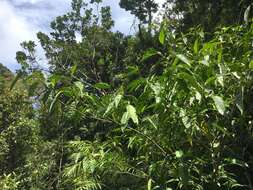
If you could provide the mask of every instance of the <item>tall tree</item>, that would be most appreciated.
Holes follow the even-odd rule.
[[[158,4],[153,0],[121,0],[120,3],[120,7],[124,8],[126,10],[132,12],[130,13],[134,15],[143,23],[147,23],[149,27],[149,30],[151,30],[151,27],[153,15],[152,14],[158,11]]]
[[[168,8],[166,13],[169,18],[175,20],[179,21],[179,25],[182,30],[186,30],[194,26],[201,25],[206,31],[210,32],[214,31],[215,27],[221,25],[225,25],[238,24],[243,22],[244,17],[244,13],[247,8],[252,2],[251,0],[240,0],[242,1],[236,0],[168,0],[164,5]]]

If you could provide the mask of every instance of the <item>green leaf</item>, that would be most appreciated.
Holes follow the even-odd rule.
[[[80,94],[82,97],[84,86],[81,82],[78,81],[74,83],[76,87],[80,90]]]
[[[194,47],[193,50],[194,48],[194,53],[197,54],[199,50],[199,42],[197,38],[194,43]]]
[[[152,179],[149,179],[148,184],[148,190],[152,190]]]
[[[224,115],[226,109],[224,100],[219,96],[212,96],[212,98],[215,104],[215,106],[218,111],[221,115]]]
[[[58,98],[63,92],[64,91],[59,91],[54,98],[50,105],[49,109],[49,113],[51,113],[54,106]]]
[[[177,54],[176,57],[180,60],[185,63],[189,66],[191,66],[190,61],[187,57],[182,54]]]
[[[71,75],[74,75],[77,69],[77,64],[75,64],[75,65],[71,67],[70,72],[71,70]]]
[[[128,120],[131,118],[134,123],[137,124],[139,123],[137,114],[136,113],[136,109],[131,105],[127,105],[126,110],[127,110],[123,115],[121,119],[121,124],[127,124]]]
[[[159,36],[159,42],[163,45],[165,41],[165,31],[163,27],[162,26]]]
[[[190,118],[186,115],[186,111],[183,109],[181,109],[180,112],[179,116],[180,116],[184,125],[187,129],[191,127],[191,123]]]
[[[156,103],[160,103],[161,99],[160,94],[162,90],[161,84],[157,82],[154,84],[150,83],[150,87],[153,91],[155,95]]]
[[[110,85],[106,83],[101,82],[94,85],[94,87],[98,89],[108,89],[112,87]]]
[[[244,21],[248,24],[249,23],[249,19],[251,7],[251,5],[249,5],[245,11],[244,14]]]
[[[142,60],[142,62],[146,60],[155,55],[160,55],[161,53],[156,50],[152,48],[148,49],[144,54]]]
[[[138,117],[136,113],[136,109],[131,105],[127,105],[127,111],[129,115],[129,119],[130,117],[136,125],[137,124],[140,123],[138,121]]]
[[[113,101],[109,104],[105,113],[103,114],[105,115],[110,112],[113,107],[117,108],[120,102],[123,97],[124,91],[122,87],[118,90],[118,91],[116,95],[116,96],[113,97]]]
[[[103,114],[105,115],[110,112],[113,107],[115,106],[115,108],[117,108],[119,103],[123,96],[120,94],[119,94],[114,98],[113,102],[110,103],[107,108],[106,112]]]
[[[184,154],[182,150],[178,150],[180,151],[176,151],[175,154],[176,158],[181,158],[183,155]]]
[[[156,125],[150,116],[147,117],[143,120],[146,121],[146,120],[155,128],[153,129],[158,129],[157,125]]]
[[[189,74],[190,73],[182,72],[178,74],[178,76],[179,78],[184,80],[190,84],[191,84],[191,86],[195,88],[195,89],[199,91],[199,93],[203,92],[203,87],[199,84],[194,76]]]
[[[253,60],[252,60],[249,65],[249,68],[252,69],[253,69]]]
[[[121,124],[127,124],[128,120],[129,120],[129,116],[128,112],[125,112],[122,117],[121,120]]]

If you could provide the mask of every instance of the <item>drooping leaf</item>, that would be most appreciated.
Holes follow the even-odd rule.
[[[58,98],[63,92],[64,91],[59,91],[55,96],[53,100],[50,105],[49,109],[49,113],[51,113],[55,104],[58,99]]]
[[[138,117],[136,113],[136,109],[131,105],[127,105],[127,112],[129,116],[129,118],[131,118],[134,123],[136,124],[140,123],[138,121]]]
[[[121,120],[121,124],[127,124],[128,120],[129,120],[129,116],[128,112],[125,112],[122,117]]]
[[[148,190],[152,190],[152,179],[149,179],[148,182]]]
[[[136,113],[136,109],[131,105],[127,105],[126,107],[126,111],[123,115],[121,119],[121,124],[127,124],[128,120],[131,119],[132,119],[132,121],[136,124],[140,123],[139,122],[138,117]]]
[[[244,21],[248,24],[249,23],[249,19],[250,15],[251,5],[249,5],[245,11],[244,14]]]

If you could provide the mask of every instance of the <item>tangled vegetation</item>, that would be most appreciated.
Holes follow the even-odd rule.
[[[129,1],[121,1],[122,7],[136,15],[140,20],[138,32],[134,35],[126,36],[118,32],[112,32],[113,23],[109,7],[101,7],[99,0],[90,3],[99,9],[100,14],[94,14],[89,4],[79,0],[72,0],[72,9],[69,13],[58,17],[51,23],[52,33],[48,35],[41,32],[37,34],[46,56],[49,67],[46,71],[39,66],[39,61],[36,56],[36,44],[31,41],[22,43],[23,51],[17,52],[16,58],[22,67],[15,76],[7,69],[0,65],[0,187],[4,190],[118,190],[187,190],[191,189],[202,190],[253,190],[253,184],[253,73],[253,25],[250,19],[250,6],[245,13],[246,23],[231,23],[224,25],[222,21],[213,33],[200,23],[182,31],[180,24],[183,20],[175,21],[165,17],[161,23],[152,23],[146,18],[158,10],[153,0],[137,1],[135,6],[129,6]],[[142,12],[138,12],[138,6],[147,6]],[[77,33],[82,36],[81,42],[76,39]]]

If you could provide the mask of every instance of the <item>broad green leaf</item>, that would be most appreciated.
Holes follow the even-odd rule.
[[[159,35],[159,42],[163,45],[165,41],[165,32],[164,27],[162,27]]]
[[[218,111],[221,115],[224,115],[226,108],[224,100],[219,96],[212,96],[212,98],[215,104],[215,106]]]
[[[127,112],[129,116],[129,118],[131,118],[135,124],[138,124],[138,117],[136,113],[136,109],[131,105],[127,105]]]
[[[177,54],[176,57],[181,60],[181,61],[185,63],[189,66],[191,66],[190,60],[184,55],[182,54]]]
[[[136,124],[140,123],[138,121],[138,117],[136,113],[136,109],[131,105],[127,105],[126,110],[126,111],[123,115],[121,119],[121,124],[127,124],[128,120],[131,118],[134,123]]]
[[[106,83],[101,82],[94,85],[94,87],[98,89],[108,89],[112,87],[110,85]]]

